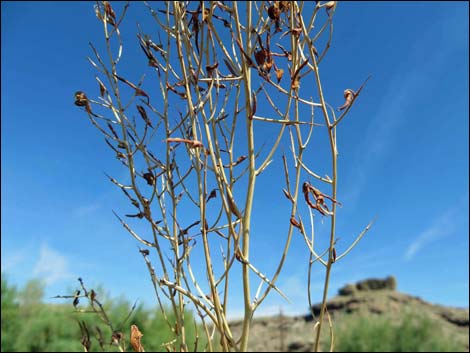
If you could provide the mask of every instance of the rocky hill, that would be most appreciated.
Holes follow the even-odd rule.
[[[327,306],[334,323],[335,327],[341,326],[342,322],[351,317],[384,317],[391,322],[399,322],[407,314],[414,314],[424,315],[432,321],[437,323],[441,334],[450,337],[452,341],[457,342],[462,351],[469,351],[469,310],[441,306],[429,303],[419,298],[396,291],[396,281],[392,276],[385,279],[370,279],[346,286],[340,289],[338,295],[330,300]],[[254,319],[249,349],[256,352],[267,351],[289,351],[293,352],[310,351],[314,342],[313,331],[313,321],[320,311],[320,303],[312,307],[312,313],[302,316],[291,317],[285,316],[278,316]],[[241,322],[235,322],[231,325],[235,335],[238,335],[241,329]],[[324,325],[325,333],[328,334],[328,325]]]

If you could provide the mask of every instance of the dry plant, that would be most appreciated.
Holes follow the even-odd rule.
[[[326,269],[322,309],[314,327],[317,352],[323,322],[328,318],[333,350],[333,331],[326,304],[331,267],[354,247],[369,228],[370,223],[343,254],[336,254],[335,226],[338,202],[337,197],[337,149],[336,130],[355,102],[366,82],[356,90],[344,90],[344,104],[335,111],[324,97],[319,67],[331,46],[336,2],[265,1],[240,3],[220,1],[144,3],[157,25],[146,34],[139,26],[137,40],[148,63],[151,78],[125,77],[119,70],[124,48],[120,28],[129,6],[125,5],[120,13],[105,1],[95,4],[96,17],[103,24],[106,58],[90,43],[94,57],[88,59],[99,74],[96,78],[100,96],[95,101],[79,90],[75,95],[75,104],[84,108],[91,122],[105,138],[105,142],[129,172],[129,183],[108,177],[127,197],[135,211],[127,214],[128,220],[115,214],[122,226],[143,246],[140,250],[151,278],[160,309],[174,311],[176,323],[167,322],[176,338],[164,346],[169,350],[190,351],[185,332],[184,319],[186,307],[191,304],[199,318],[198,324],[207,340],[206,350],[247,351],[250,334],[250,325],[254,313],[272,290],[285,297],[276,284],[286,259],[292,238],[296,232],[301,234],[310,253],[308,280],[309,302],[312,263],[319,261]],[[290,205],[290,211],[286,218],[288,228],[282,253],[275,271],[269,276],[261,272],[250,256],[251,229],[256,181],[276,158],[282,161],[285,186],[282,190]],[[318,174],[306,162],[314,129],[328,136],[331,165],[331,176]],[[234,337],[227,318],[231,282],[241,280],[243,284],[244,316],[241,337]],[[331,224],[328,247],[320,252],[315,249],[314,218],[316,214]],[[265,150],[254,134],[265,126],[276,131]],[[139,234],[131,224],[136,221],[148,223],[148,235]],[[137,350],[143,349],[140,343],[141,332],[134,328],[133,348]],[[194,270],[192,264],[200,258],[205,260],[205,274]],[[310,230],[304,225],[300,207],[310,221]],[[256,277],[260,280],[255,293],[250,282]],[[291,150],[288,156],[279,152],[281,145]],[[322,115],[322,123],[316,123],[314,119],[316,111]],[[156,82],[159,90],[149,95]]]

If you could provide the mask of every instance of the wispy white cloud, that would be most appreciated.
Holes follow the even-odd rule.
[[[27,255],[25,251],[15,251],[17,252],[6,254],[2,254],[1,265],[2,271],[7,272],[7,273],[13,271],[16,267],[27,259]]]
[[[358,199],[368,179],[369,172],[377,166],[394,145],[398,130],[407,120],[412,118],[407,111],[417,98],[417,92],[428,90],[437,85],[436,75],[447,70],[446,62],[461,46],[462,42],[455,39],[461,37],[449,35],[449,40],[445,40],[447,45],[425,60],[421,56],[435,39],[431,36],[416,38],[414,45],[409,45],[416,49],[411,51],[403,61],[407,63],[420,63],[419,69],[415,65],[397,66],[394,77],[383,91],[382,99],[378,104],[373,116],[371,116],[369,125],[360,144],[358,144],[358,156],[354,162],[355,168],[352,172],[353,176],[348,179],[354,181],[343,198],[344,202],[351,204]],[[444,33],[460,33],[465,30],[461,21],[451,21],[452,15],[443,19],[441,26],[446,29]],[[368,85],[374,85],[373,79]],[[454,16],[460,15],[456,13]]]
[[[438,239],[450,235],[454,232],[455,228],[455,212],[452,208],[438,218],[426,229],[413,239],[412,243],[408,246],[404,254],[404,259],[408,261],[412,260],[418,252],[422,250],[426,246]]]
[[[73,278],[73,276],[70,270],[70,261],[66,256],[59,252],[51,248],[47,245],[43,244],[40,249],[39,253],[39,257],[33,269],[33,275],[45,281],[46,285],[50,285],[55,283],[61,280]]]

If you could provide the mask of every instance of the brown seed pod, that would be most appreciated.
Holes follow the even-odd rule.
[[[206,200],[206,203],[213,198],[216,198],[217,196],[216,189],[212,189],[210,193]]]
[[[75,100],[74,104],[78,106],[83,106],[85,107],[87,112],[90,113],[91,113],[91,107],[88,99],[85,93],[81,91],[77,91],[75,94]]]
[[[295,227],[299,229],[301,229],[301,225],[296,219],[294,216],[291,216],[290,221],[291,224]]]
[[[149,172],[143,174],[143,178],[146,180],[147,184],[153,186],[155,183],[155,177],[153,173]]]
[[[277,83],[279,84],[281,80],[284,73],[284,70],[282,69],[277,69],[276,72]]]
[[[81,91],[77,91],[75,94],[75,100],[74,104],[78,106],[86,106],[88,103],[88,99],[85,93]]]
[[[255,59],[258,66],[262,66],[265,62],[268,55],[268,53],[266,49],[260,49],[259,51],[255,52]]]
[[[344,96],[345,100],[344,104],[340,107],[339,106],[338,110],[342,110],[346,108],[351,105],[355,96],[355,92],[351,89],[346,89],[344,92]]]
[[[135,352],[144,352],[144,349],[141,342],[141,339],[143,335],[140,331],[138,327],[135,325],[131,325],[130,342],[131,345]]]
[[[147,256],[150,254],[149,250],[147,249],[142,249],[140,250],[139,250],[142,255]]]
[[[104,1],[103,3],[105,7],[105,11],[108,17],[110,17],[115,20],[116,18],[116,17],[115,13],[110,4],[108,1]]]
[[[113,344],[119,345],[123,337],[123,333],[118,331],[114,331],[111,337],[111,344],[115,343]]]
[[[273,5],[271,5],[268,9],[268,15],[270,18],[271,19],[277,21],[279,20],[281,11],[280,10],[277,6]]]

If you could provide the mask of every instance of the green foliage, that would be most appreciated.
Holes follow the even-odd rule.
[[[376,316],[363,316],[349,315],[337,321],[339,325],[335,333],[336,338],[335,351],[351,352],[444,352],[461,351],[463,346],[461,346],[451,338],[445,335],[438,323],[429,318],[422,315],[405,314],[399,323],[392,323],[390,317]]]
[[[72,305],[71,300],[65,304],[59,298],[57,304],[48,304],[43,302],[43,286],[41,282],[34,280],[27,283],[23,289],[19,290],[9,284],[2,273],[1,286],[2,295],[1,318],[1,352],[8,352],[22,351],[27,352],[45,352],[49,351],[62,352],[82,352],[83,348],[80,342],[82,336],[78,324],[79,320],[85,322],[90,332],[90,336],[92,340],[91,351],[101,351],[97,338],[97,326],[103,334],[106,351],[118,351],[117,347],[110,345],[112,332],[94,313],[76,313]],[[133,305],[124,298],[113,299],[99,292],[108,315],[115,329],[123,332],[127,352],[133,349],[129,346],[130,328],[132,324],[137,325],[143,334],[142,343],[147,351],[166,351],[162,344],[174,340],[174,334],[157,308],[149,309],[140,304],[136,307],[129,319],[125,322]],[[196,335],[193,316],[189,312],[185,316],[185,327],[187,339],[190,350],[194,350],[194,343]],[[86,309],[86,301],[82,300],[78,308]],[[172,325],[175,321],[175,317],[169,314],[168,319]],[[199,342],[199,350],[203,349],[202,342]]]
[[[1,283],[1,351],[12,351],[15,343],[15,333],[17,332],[19,325],[19,315],[17,299],[17,292],[15,287],[9,286],[7,281],[2,272]]]

